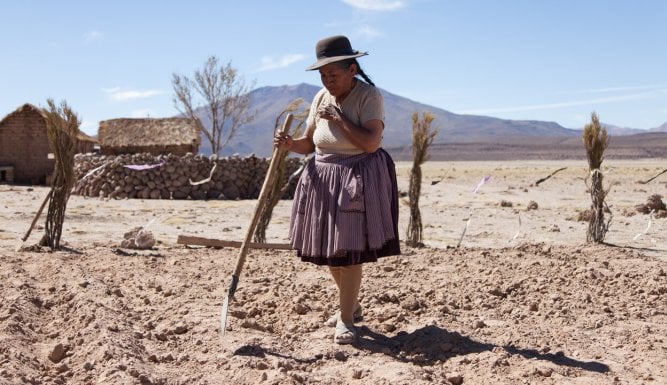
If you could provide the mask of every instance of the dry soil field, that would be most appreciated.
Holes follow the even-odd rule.
[[[334,285],[324,269],[298,262],[291,251],[250,250],[230,312],[227,333],[221,338],[219,327],[221,306],[239,250],[232,248],[217,249],[176,244],[178,234],[241,241],[256,202],[250,201],[101,200],[71,196],[63,236],[66,247],[60,251],[38,250],[14,252],[19,238],[25,232],[48,189],[0,185],[0,384],[593,384],[667,384],[667,218],[638,213],[634,208],[656,193],[667,197],[667,173],[647,184],[639,184],[665,169],[666,160],[604,161],[612,223],[604,245],[586,244],[586,223],[576,219],[591,203],[585,186],[586,162],[564,161],[426,162],[420,204],[424,227],[424,248],[403,247],[403,255],[365,266],[361,301],[366,313],[359,325],[359,340],[351,346],[337,346],[332,341],[333,330],[322,323],[336,310]],[[152,232],[158,243],[150,250],[121,249],[122,234],[141,225]],[[269,242],[285,243],[291,201],[278,204],[267,233]],[[398,163],[400,190],[407,191],[409,163]],[[402,204],[400,224],[403,235],[407,229],[408,205]],[[38,226],[25,244],[34,245],[45,230]],[[537,186],[535,182],[562,167],[567,167]],[[472,192],[487,175],[488,182]]]

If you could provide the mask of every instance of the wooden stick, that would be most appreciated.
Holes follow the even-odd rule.
[[[537,186],[541,183],[545,181],[560,171],[567,169],[564,167],[556,170],[546,177],[542,178],[535,182],[535,186]]]
[[[659,176],[667,172],[667,169],[664,170],[653,177],[645,181],[639,181],[638,183],[642,184],[646,184],[657,178]]]
[[[223,247],[238,248],[242,247],[242,242],[208,238],[192,236],[179,235],[177,239],[178,244],[212,247]],[[253,243],[255,242],[247,244],[247,248],[260,249],[292,250],[291,244],[277,243]]]
[[[52,190],[51,189],[44,199],[33,220],[30,226],[15,248],[16,252],[20,251],[23,246],[24,242],[28,239],[36,223],[40,217],[44,209],[52,194]]]
[[[225,333],[229,302],[233,297],[239,281],[239,276],[244,264],[247,251],[254,233],[261,213],[266,204],[268,197],[276,178],[276,172],[282,157],[280,156],[285,150],[278,146],[274,146],[270,164],[261,189],[251,221],[247,230],[246,235],[240,248],[236,264],[229,287],[227,295],[224,300],[221,315],[221,336]],[[279,133],[281,137],[288,133],[293,118],[293,114],[288,114]]]

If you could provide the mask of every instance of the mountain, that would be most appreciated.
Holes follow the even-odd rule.
[[[494,143],[503,142],[508,143],[518,140],[525,141],[525,138],[570,137],[579,137],[582,130],[568,129],[554,122],[527,120],[511,120],[482,116],[457,114],[405,98],[380,89],[385,101],[385,130],[383,144],[384,148],[392,148],[396,152],[410,152],[412,137],[412,114],[417,111],[420,115],[426,111],[436,116],[431,126],[439,129],[433,144],[472,143]],[[302,98],[306,101],[303,108],[307,107],[321,87],[303,83],[296,85],[274,86],[258,88],[250,92],[249,110],[256,112],[255,119],[252,123],[241,127],[234,138],[222,151],[223,156],[235,154],[243,155],[254,154],[261,157],[270,156],[272,149],[273,133],[277,118],[286,106],[295,99]],[[645,132],[645,130],[636,130],[608,125],[610,135],[621,135]],[[200,153],[211,154],[210,144],[203,138]],[[667,123],[653,130],[660,131],[667,131]],[[207,124],[205,116],[200,113],[200,118]]]
[[[647,132],[644,130],[625,127],[621,127],[606,123],[601,122],[601,126],[606,129],[608,134],[614,136],[620,136],[633,135]]]
[[[660,126],[649,130],[649,131],[654,132],[667,132],[667,121]]]

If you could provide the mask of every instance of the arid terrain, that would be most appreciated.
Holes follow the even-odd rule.
[[[62,250],[52,251],[34,246],[43,234],[43,216],[21,252],[14,251],[48,191],[47,187],[0,186],[0,384],[509,384],[667,384],[667,219],[659,213],[645,214],[635,209],[657,193],[667,201],[667,173],[641,184],[667,168],[666,159],[607,160],[602,164],[611,221],[605,244],[586,243],[587,222],[578,219],[591,203],[585,181],[588,171],[585,160],[478,161],[426,162],[420,202],[425,248],[403,247],[403,254],[365,266],[361,297],[365,319],[358,324],[359,340],[353,345],[340,346],[332,343],[333,329],[323,323],[336,309],[334,284],[325,269],[299,262],[292,251],[255,249],[249,252],[229,314],[225,336],[220,333],[221,306],[239,253],[237,248],[210,248],[176,243],[179,235],[242,241],[256,201],[104,200],[71,196],[67,209]],[[267,232],[267,242],[286,243],[291,201],[280,201]],[[153,234],[158,243],[148,251],[121,248],[124,233],[141,226]],[[398,162],[399,190],[407,193],[410,162]],[[404,196],[401,207],[401,236],[405,235],[410,213]]]

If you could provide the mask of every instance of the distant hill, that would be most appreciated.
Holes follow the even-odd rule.
[[[429,150],[429,160],[475,161],[484,160],[492,161],[515,160],[546,160],[581,159],[583,164],[586,164],[586,154],[582,139],[579,135],[575,137],[567,137],[563,136],[555,137],[516,136],[494,141],[486,141],[474,143],[449,143],[433,144]],[[639,159],[654,158],[667,159],[667,132],[643,132],[635,135],[610,135],[608,148],[605,152],[605,159]],[[396,161],[404,161],[411,160],[412,154],[403,148],[389,148],[388,151]]]
[[[457,114],[405,98],[380,89],[385,99],[385,132],[383,142],[384,148],[391,148],[398,152],[410,152],[412,137],[412,113],[417,112],[421,115],[425,110],[435,115],[434,125],[439,131],[434,144],[492,143],[505,141],[509,138],[515,138],[522,143],[531,138],[575,138],[581,135],[580,129],[568,129],[554,122],[527,120],[509,120],[483,116]],[[257,112],[253,123],[241,127],[235,138],[223,150],[223,156],[236,153],[242,155],[254,154],[262,157],[271,156],[273,132],[278,115],[293,100],[303,98],[306,102],[303,107],[306,108],[321,87],[303,83],[296,85],[275,86],[258,88],[250,92],[250,110]],[[623,135],[647,132],[644,130],[635,130],[607,125],[610,135]],[[203,137],[200,153],[211,154],[210,146]],[[667,131],[667,122],[663,126],[650,131]]]
[[[641,134],[650,133],[656,133],[667,132],[667,122],[660,126],[646,130],[642,129],[624,127],[620,127],[610,124],[604,123],[600,124],[607,129],[608,134],[616,136],[621,136]]]

